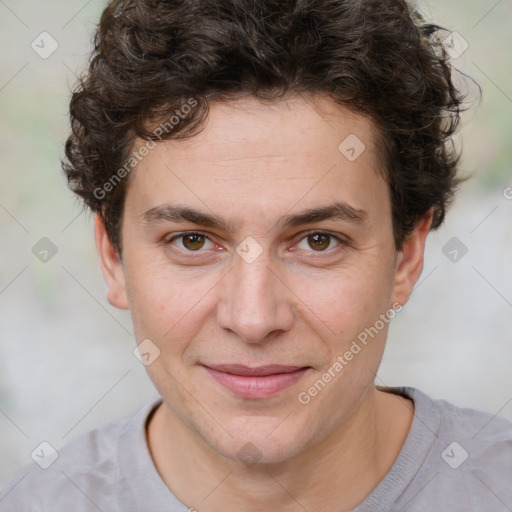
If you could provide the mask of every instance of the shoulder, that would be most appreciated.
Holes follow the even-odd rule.
[[[446,400],[426,398],[431,401],[432,407],[438,410],[440,415],[440,437],[448,439],[451,435],[456,443],[465,441],[468,448],[468,460],[479,461],[483,463],[489,459],[495,464],[499,459],[507,460],[510,468],[512,468],[512,421],[502,416],[470,408],[460,407]],[[421,392],[416,391],[416,396]]]
[[[29,512],[71,510],[75,512],[103,509],[108,510],[112,502],[112,488],[118,477],[119,466],[118,462],[119,442],[123,436],[130,435],[135,439],[149,413],[156,404],[152,403],[140,408],[133,416],[117,420],[80,435],[57,451],[48,443],[40,444],[32,454],[33,461],[17,472],[3,487],[0,492],[0,512],[7,511]]]
[[[512,421],[502,416],[470,408],[461,407],[445,400],[431,398],[424,393],[414,388],[400,388],[415,401],[417,419],[426,423],[431,429],[432,443],[430,453],[418,475],[424,483],[428,482],[430,492],[439,497],[444,496],[450,497],[462,510],[466,504],[485,502],[492,510],[508,510],[503,506],[512,507]]]
[[[470,439],[472,444],[487,446],[499,444],[507,447],[512,441],[512,421],[498,414],[494,414],[471,408],[460,407],[451,402],[441,399],[434,399],[418,389],[410,387],[402,387],[398,388],[389,388],[390,391],[407,397],[413,400],[415,404],[415,415],[422,421],[428,420],[428,424],[438,429],[437,435],[455,436],[464,439]],[[431,421],[432,417],[438,421]]]
[[[492,414],[475,409],[459,407],[449,402],[442,400],[434,401],[440,409],[442,430],[439,437],[446,444],[441,453],[441,459],[452,469],[461,468],[475,485],[479,484],[482,488],[489,487],[499,496],[506,497],[508,505],[512,505],[512,421],[497,414]]]

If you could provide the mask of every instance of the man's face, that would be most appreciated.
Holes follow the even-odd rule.
[[[218,453],[232,459],[243,456],[266,462],[283,461],[325,439],[351,417],[371,389],[381,359],[392,305],[406,302],[410,289],[407,279],[396,280],[401,259],[394,250],[389,189],[377,171],[379,163],[374,145],[375,133],[370,121],[322,97],[320,114],[309,101],[299,98],[266,105],[250,99],[212,104],[206,129],[188,140],[159,142],[136,167],[127,191],[122,229],[123,261],[110,284],[110,300],[116,307],[130,307],[138,344],[148,338],[161,352],[147,369],[172,418],[180,420]],[[288,218],[341,203],[337,216],[321,216],[286,223]],[[215,226],[196,216],[180,217],[178,209],[192,210],[219,221]],[[363,345],[361,333],[373,326]]]

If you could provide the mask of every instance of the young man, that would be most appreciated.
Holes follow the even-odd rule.
[[[457,175],[457,158],[446,143],[457,127],[462,98],[451,81],[451,69],[439,42],[440,28],[423,23],[402,0],[192,1],[118,0],[103,11],[89,72],[71,100],[72,134],[67,143],[65,168],[71,187],[95,213],[96,242],[111,305],[131,311],[140,357],[163,400],[143,407],[134,417],[101,427],[72,441],[45,470],[35,465],[22,471],[7,484],[0,499],[1,511],[215,512],[228,511],[496,511],[512,510],[512,422],[434,399],[413,388],[379,388],[374,383],[384,348],[389,323],[407,301],[421,273],[426,235],[442,223],[447,205],[461,179]]]

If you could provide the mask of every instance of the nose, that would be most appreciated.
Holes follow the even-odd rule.
[[[238,255],[234,256],[233,268],[226,277],[226,282],[224,290],[219,302],[217,312],[218,322],[221,327],[237,334],[247,343],[255,344],[263,343],[278,332],[289,330],[292,326],[294,318],[293,293],[271,267],[267,257],[264,252],[255,261],[248,263]]]

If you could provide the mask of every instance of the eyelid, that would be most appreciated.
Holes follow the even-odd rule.
[[[299,238],[299,240],[305,237],[306,236],[314,234],[323,234],[328,235],[334,238],[335,238],[341,242],[348,242],[348,239],[341,234],[339,233],[335,233],[328,230],[322,229],[310,229],[312,230],[308,230],[298,233],[294,238],[300,237]]]
[[[165,237],[163,241],[165,245],[171,245],[174,240],[182,238],[186,236],[194,235],[198,235],[202,236],[206,239],[212,243],[214,243],[211,238],[209,234],[205,232],[193,230],[185,231],[171,234],[171,236]],[[186,251],[182,249],[178,249],[180,252],[188,254],[193,254],[195,253],[200,254],[205,251],[200,250],[196,251],[189,251],[191,250]]]
[[[337,247],[342,246],[349,246],[350,242],[348,238],[343,235],[339,233],[334,233],[328,230],[318,229],[312,229],[299,233],[293,238],[298,240],[294,244],[294,245],[298,243],[303,239],[310,235],[318,234],[327,235],[334,239],[338,242],[338,245],[334,248],[322,251],[315,251],[312,249],[307,252],[320,255],[323,254],[329,254],[333,251],[335,251]]]
[[[305,231],[299,233],[293,237],[294,245],[298,243],[308,236],[315,234],[322,234],[327,235],[335,239],[339,244],[335,247],[342,246],[349,246],[350,242],[348,238],[338,233],[334,233],[327,230],[317,229],[313,229]],[[191,231],[186,231],[175,233],[171,236],[164,239],[164,243],[167,245],[171,245],[174,240],[190,235],[200,235],[211,242],[215,244],[208,233],[202,231],[190,230]],[[310,253],[322,254],[329,253],[337,248],[333,248],[325,251],[319,251],[309,250]],[[196,251],[185,251],[181,249],[177,249],[188,254],[200,254],[205,251],[200,250]]]

